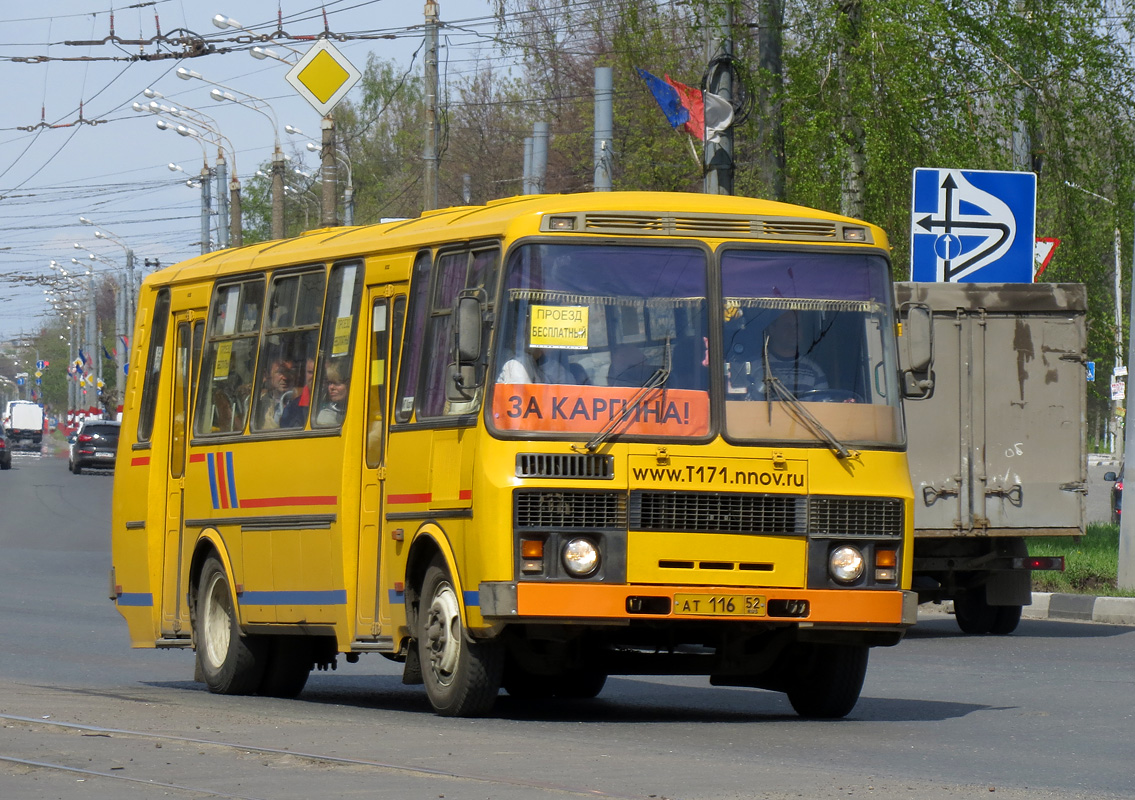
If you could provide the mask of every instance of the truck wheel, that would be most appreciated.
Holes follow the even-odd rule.
[[[966,591],[954,598],[955,620],[962,632],[973,635],[987,634],[991,632],[996,621],[997,612],[996,608],[989,605],[986,599],[984,586],[977,589]]]
[[[229,582],[223,566],[217,558],[211,556],[205,561],[200,578],[194,627],[198,671],[211,692],[219,694],[242,695],[255,693],[260,687],[266,663],[264,642],[256,637],[242,637],[237,622],[234,602]]]
[[[801,717],[817,719],[837,719],[847,716],[857,703],[866,673],[870,649],[866,645],[796,644],[786,693],[793,708]]]
[[[499,641],[476,641],[466,636],[460,616],[460,601],[442,559],[436,556],[425,574],[420,596],[421,606],[417,615],[417,641],[424,682],[430,703],[438,715],[467,717],[484,715],[493,707],[501,685],[505,650]]]
[[[990,628],[990,633],[997,635],[1006,635],[1015,631],[1019,624],[1022,614],[1022,606],[1018,605],[1014,606],[994,606],[995,616],[994,621]]]

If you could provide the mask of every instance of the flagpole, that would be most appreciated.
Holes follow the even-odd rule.
[[[693,158],[699,169],[703,168],[702,158],[701,158],[693,141],[693,137],[691,134],[687,134],[687,140],[689,144]]]

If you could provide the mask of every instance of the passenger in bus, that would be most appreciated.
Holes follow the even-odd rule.
[[[322,405],[315,418],[315,425],[330,426],[341,424],[344,417],[347,403],[348,387],[348,377],[346,373],[346,365],[332,362],[326,366],[325,375],[325,383],[327,399]]]
[[[767,339],[767,358],[771,373],[795,396],[800,397],[809,393],[829,389],[828,380],[822,368],[801,349],[799,311],[790,310],[784,312],[768,325],[762,338],[762,352],[755,353],[751,365],[751,379],[749,393],[750,399],[778,399],[775,391],[765,380],[763,342]]]
[[[284,409],[295,393],[294,388],[294,370],[291,362],[282,357],[277,357],[271,360],[257,404],[257,408],[260,415],[260,424],[257,429],[274,429],[280,427],[280,420]]]
[[[577,381],[562,357],[562,351],[533,347],[504,362],[497,379],[498,383],[521,384],[539,383],[544,384],[576,384]]]
[[[315,358],[307,358],[305,364],[304,385],[298,394],[294,395],[284,408],[278,425],[283,428],[303,427],[307,419],[311,401],[311,393],[315,370]]]

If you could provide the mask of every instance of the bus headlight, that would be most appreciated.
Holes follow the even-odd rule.
[[[588,539],[580,537],[569,540],[563,547],[562,558],[564,566],[568,573],[575,577],[586,577],[595,573],[599,566],[600,558],[599,551],[595,543]]]
[[[843,583],[851,583],[857,580],[863,575],[865,563],[861,552],[856,547],[845,545],[834,549],[829,556],[829,572],[836,581]]]

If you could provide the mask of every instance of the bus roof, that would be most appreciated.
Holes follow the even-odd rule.
[[[887,250],[886,235],[880,228],[858,220],[802,206],[746,197],[672,192],[593,192],[570,194],[519,196],[492,201],[482,206],[463,206],[427,211],[418,217],[362,226],[313,229],[290,239],[268,241],[207,253],[160,270],[144,279],[147,284],[164,284],[219,276],[225,273],[329,261],[421,247],[427,231],[430,244],[537,234],[548,229],[541,224],[548,215],[577,216],[579,226],[562,231],[579,235],[661,235],[716,239],[866,245]],[[841,239],[843,227],[866,232],[863,240]]]

